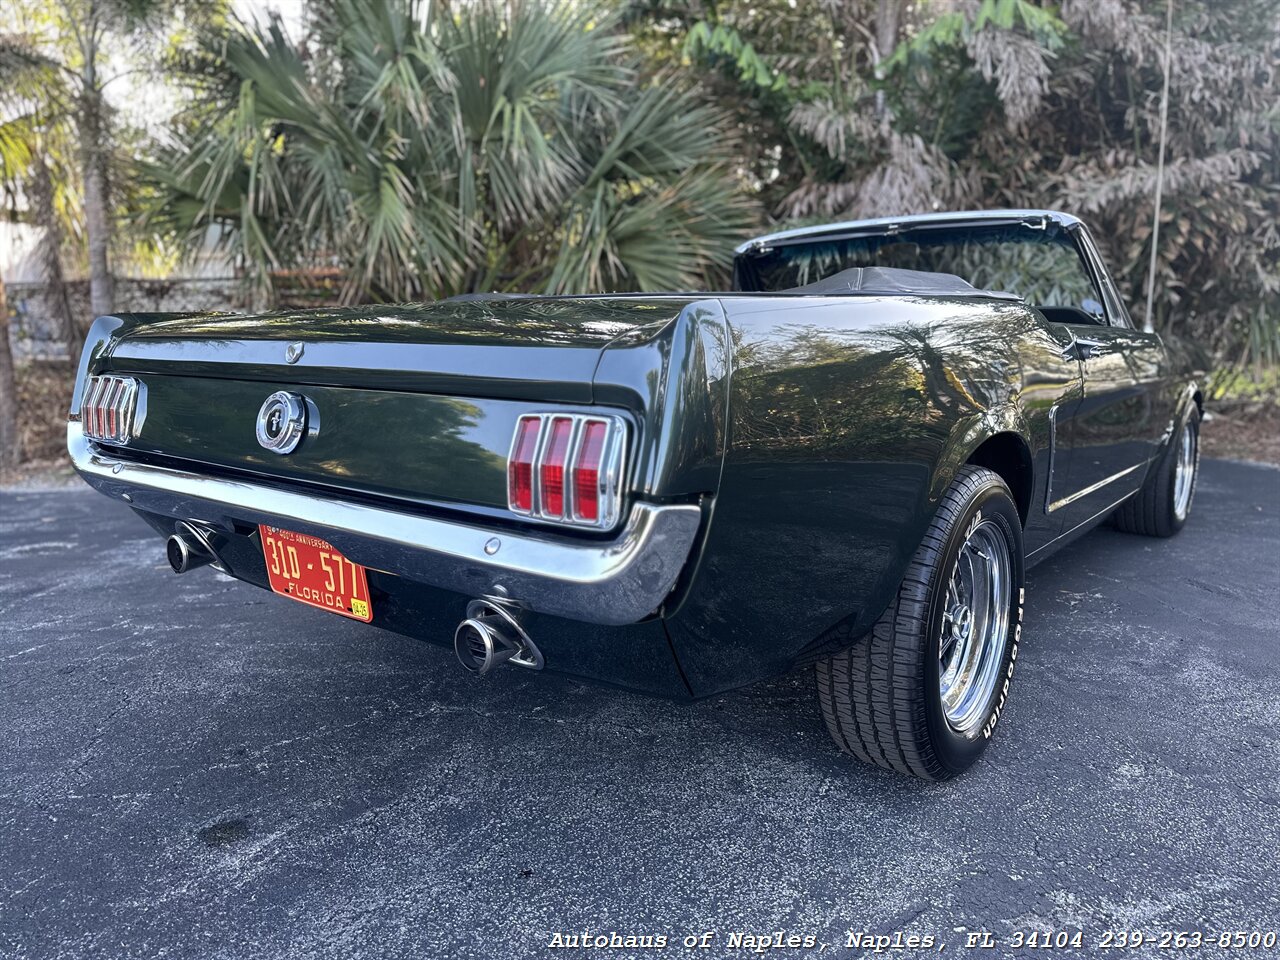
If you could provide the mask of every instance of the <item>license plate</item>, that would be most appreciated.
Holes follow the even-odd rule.
[[[274,592],[325,610],[365,622],[373,620],[365,568],[349,560],[327,542],[315,537],[261,524],[259,529],[270,585]]]

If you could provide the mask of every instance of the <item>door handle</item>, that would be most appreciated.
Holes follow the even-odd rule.
[[[1086,360],[1093,356],[1095,352],[1107,345],[1102,341],[1084,338],[1075,338],[1074,345],[1081,360]]]
[[[1066,361],[1078,358],[1076,347],[1076,339],[1074,333],[1067,329],[1067,332],[1070,339],[1068,343],[1062,347],[1060,355],[1062,360]]]
[[[1107,345],[1102,341],[1072,336],[1071,342],[1061,350],[1062,359],[1067,360],[1073,359],[1086,360],[1092,357],[1096,351]]]

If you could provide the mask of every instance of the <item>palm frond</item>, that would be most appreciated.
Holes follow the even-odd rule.
[[[670,82],[636,84],[638,72],[613,24],[575,4],[474,5],[446,18],[425,21],[412,4],[326,0],[316,5],[311,39],[291,42],[277,22],[246,24],[204,39],[205,48],[234,79],[169,172],[157,176],[165,211],[153,220],[192,240],[212,222],[228,231],[230,246],[265,288],[278,266],[336,260],[348,269],[348,298],[444,296],[476,287],[582,289],[685,285],[726,263],[727,252],[752,218],[732,176],[719,163],[726,143],[721,118]]]

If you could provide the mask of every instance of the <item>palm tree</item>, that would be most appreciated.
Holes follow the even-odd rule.
[[[84,197],[84,208],[89,265],[91,312],[95,317],[110,313],[114,307],[114,282],[108,258],[113,226],[109,211],[107,165],[110,139],[110,127],[98,65],[101,43],[112,17],[124,13],[104,0],[64,0],[68,23],[79,54],[80,67],[74,85]]]
[[[733,243],[749,229],[754,216],[724,159],[732,153],[718,115],[664,78],[643,76],[612,23],[579,7],[529,3],[468,5],[435,16],[413,0],[368,4],[350,0],[319,0],[310,7],[310,34],[300,43],[287,38],[279,22],[240,24],[205,37],[197,72],[198,107],[185,148],[149,172],[164,190],[151,222],[201,244],[213,224],[253,281],[270,294],[273,270],[335,263],[345,270],[347,300],[434,298],[467,291],[667,289],[699,285],[727,265]]]
[[[68,236],[81,235],[83,222],[76,160],[76,142],[73,115],[63,107],[73,98],[64,73],[56,69],[36,50],[29,34],[0,34],[0,139],[0,186],[10,218],[34,226],[39,234],[37,254],[45,290],[45,301],[66,341],[69,357],[75,356],[82,330],[69,307],[62,257]]]
[[[18,427],[16,398],[17,394],[15,371],[9,334],[10,322],[5,285],[0,275],[0,468],[10,468],[22,461],[21,439]]]
[[[147,35],[156,36],[155,27],[177,8],[177,0],[59,0],[54,4],[9,0],[0,23],[0,122],[10,126],[10,148],[18,132],[27,136],[25,164],[8,166],[3,172],[11,191],[24,194],[32,207],[32,219],[47,231],[53,229],[49,204],[40,209],[40,178],[47,173],[56,195],[49,200],[54,207],[77,208],[88,266],[91,311],[95,316],[110,313],[114,307],[114,279],[109,261],[115,230],[109,175],[119,132],[103,91],[119,73],[103,74],[104,46],[110,37],[118,48]],[[68,343],[74,354],[76,342]]]
[[[71,170],[67,160],[75,150],[67,115],[47,109],[67,94],[60,74],[47,72],[27,55],[24,36],[0,35],[0,156],[0,189],[11,220],[33,224],[39,231],[38,259],[45,285],[45,300],[68,346],[69,358],[75,355],[81,333],[70,310],[62,265],[63,238],[77,226],[78,216]],[[13,467],[23,459],[17,413],[17,379],[10,338],[10,320],[3,277],[0,277],[0,466]]]

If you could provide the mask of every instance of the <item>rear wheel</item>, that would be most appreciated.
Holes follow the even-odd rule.
[[[885,768],[931,780],[947,780],[971,766],[983,752],[1004,708],[1020,643],[1024,573],[1020,516],[1007,486],[997,474],[985,468],[965,466],[947,492],[888,609],[870,631],[846,650],[820,661],[816,667],[819,701],[829,731],[843,751]]]
[[[1122,531],[1158,537],[1169,537],[1181,530],[1189,514],[1196,487],[1199,461],[1199,435],[1200,417],[1198,407],[1192,403],[1179,422],[1177,430],[1158,461],[1150,470],[1142,488],[1114,512],[1114,524]]]

